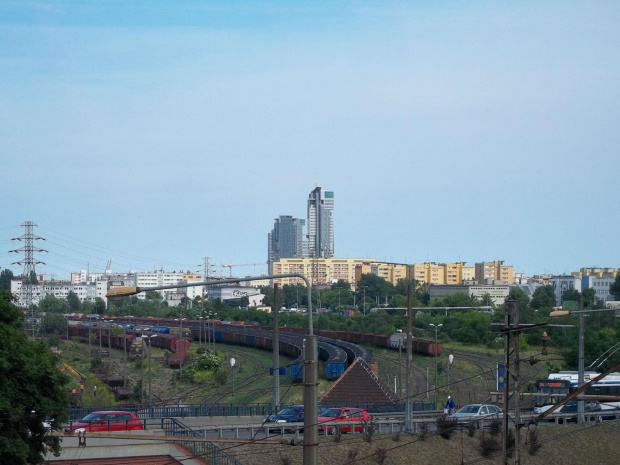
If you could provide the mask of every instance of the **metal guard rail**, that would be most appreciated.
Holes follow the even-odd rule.
[[[239,461],[222,450],[214,443],[201,441],[192,441],[192,438],[202,438],[203,436],[174,418],[162,419],[162,428],[165,432],[167,436],[174,436],[188,438],[176,440],[174,442],[192,453],[192,454],[213,465],[243,465]]]
[[[136,404],[124,406],[114,405],[71,408],[69,415],[70,420],[76,421],[95,411],[127,411],[136,413],[140,419],[149,418],[215,416],[267,416],[276,412],[272,403],[267,404],[214,404],[210,405],[190,404],[155,406],[146,406],[142,407]],[[404,412],[405,403],[393,403],[380,404],[358,403],[347,403],[347,407],[364,409],[371,413],[381,413]],[[412,402],[412,412],[436,411],[436,407],[434,402]],[[336,407],[341,405],[324,405]],[[280,407],[287,407],[283,403]]]

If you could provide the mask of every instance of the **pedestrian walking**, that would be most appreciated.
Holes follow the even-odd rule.
[[[81,383],[80,385],[80,389],[82,396],[84,392],[84,388],[85,388],[83,383]]]
[[[95,385],[93,389],[93,396],[96,397],[97,395],[97,386]]]

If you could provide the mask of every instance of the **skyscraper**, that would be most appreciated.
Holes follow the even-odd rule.
[[[303,258],[303,244],[304,240],[303,229],[306,220],[295,218],[289,215],[282,215],[275,219],[274,227],[268,236],[268,261],[270,262],[279,260],[281,258]]]
[[[334,195],[332,191],[324,191],[318,186],[313,189],[309,195],[307,208],[308,212],[307,256],[315,258],[330,258],[334,256],[334,232],[333,221]]]

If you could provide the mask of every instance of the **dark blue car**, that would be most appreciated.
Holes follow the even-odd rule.
[[[304,422],[304,405],[292,405],[282,409],[276,414],[270,415],[265,421],[265,423],[287,423]],[[326,406],[318,405],[318,411],[319,415],[326,410],[328,410]]]

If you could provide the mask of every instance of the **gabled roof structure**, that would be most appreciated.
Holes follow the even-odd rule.
[[[330,388],[330,389],[319,398],[319,402],[343,405],[350,404],[371,403],[378,404],[395,403],[399,401],[397,394],[392,391],[388,385],[379,379],[372,367],[367,364],[363,359],[357,358],[347,369],[343,374]]]

